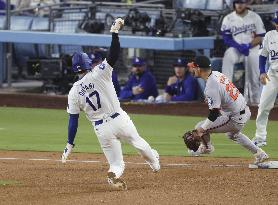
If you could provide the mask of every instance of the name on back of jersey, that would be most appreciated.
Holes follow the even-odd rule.
[[[95,84],[91,83],[86,84],[82,82],[80,85],[81,89],[79,92],[79,95],[84,96],[86,93],[87,92],[93,91],[94,89],[94,85]]]

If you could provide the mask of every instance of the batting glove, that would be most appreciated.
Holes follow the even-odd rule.
[[[113,23],[110,30],[111,33],[118,33],[119,31],[120,30],[121,30],[124,25],[124,20],[121,18],[117,18]]]
[[[68,158],[70,154],[71,153],[74,146],[74,145],[67,143],[67,144],[62,155],[61,159],[62,163],[66,163],[66,161]]]
[[[250,55],[249,54],[249,51],[251,47],[251,44],[240,44],[240,50],[239,48],[240,53],[241,53],[246,56]]]

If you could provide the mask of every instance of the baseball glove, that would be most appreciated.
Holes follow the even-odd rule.
[[[193,150],[195,152],[197,151],[201,144],[205,146],[204,147],[208,148],[208,144],[210,141],[210,135],[207,133],[201,136],[199,136],[196,130],[191,130],[193,131],[189,131],[184,134],[183,137],[184,142],[188,149]]]

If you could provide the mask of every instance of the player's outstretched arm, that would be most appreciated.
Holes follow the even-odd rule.
[[[71,153],[74,146],[74,141],[76,134],[78,126],[78,122],[79,114],[71,114],[69,115],[68,132],[68,141],[61,158],[62,162],[62,163],[66,163],[67,160],[70,154]]]
[[[112,67],[114,66],[119,56],[120,50],[120,44],[118,34],[119,30],[122,29],[122,28],[124,24],[124,20],[120,18],[117,18],[113,23],[111,27],[110,31],[112,34],[112,40],[111,45],[109,50],[108,61],[107,59],[108,64]]]

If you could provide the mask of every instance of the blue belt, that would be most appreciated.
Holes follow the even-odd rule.
[[[101,120],[95,121],[95,126],[102,124],[104,120],[102,118]],[[114,113],[113,115],[109,116],[113,119],[120,115],[120,114],[116,112],[117,113]]]

